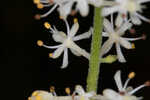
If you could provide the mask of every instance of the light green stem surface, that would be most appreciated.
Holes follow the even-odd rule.
[[[100,68],[101,61],[100,60],[100,55],[99,57],[100,53],[102,40],[102,36],[103,22],[103,17],[101,15],[101,9],[103,8],[95,8],[94,11],[94,31],[92,39],[91,49],[91,53],[89,65],[89,70],[87,80],[87,91],[97,91],[98,83]]]

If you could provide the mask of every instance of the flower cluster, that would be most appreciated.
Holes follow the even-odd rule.
[[[32,93],[32,95],[27,99],[30,100],[91,100],[89,99],[96,95],[97,94],[93,91],[89,92],[85,92],[81,85],[77,85],[75,88],[75,90],[71,96],[70,89],[71,88],[66,88],[65,91],[67,95],[68,96],[57,96],[56,91],[55,93],[55,89],[52,85],[52,87],[50,87],[50,92],[41,90],[37,90]]]
[[[53,52],[55,53],[50,53],[49,56],[54,59],[57,58],[64,52],[62,68],[66,68],[68,64],[68,49],[70,49],[73,54],[77,56],[81,56],[81,55],[88,59],[90,59],[90,53],[87,52],[83,49],[78,46],[75,42],[76,41],[84,39],[88,39],[92,34],[93,32],[91,27],[89,31],[77,36],[75,36],[79,28],[79,24],[75,18],[74,24],[71,29],[68,23],[66,18],[67,18],[69,14],[75,14],[75,12],[79,11],[82,16],[87,16],[89,12],[89,4],[94,5],[92,6],[99,7],[104,6],[102,10],[102,15],[105,16],[111,15],[110,16],[111,21],[105,18],[104,19],[103,26],[104,24],[104,29],[103,34],[102,32],[103,37],[108,37],[108,40],[103,43],[100,55],[100,60],[104,55],[109,52],[113,45],[114,44],[115,44],[117,53],[117,57],[120,63],[121,62],[126,62],[125,58],[121,50],[121,46],[127,49],[135,49],[135,44],[128,42],[143,39],[145,39],[145,34],[140,37],[135,38],[131,38],[123,37],[127,30],[131,30],[133,25],[137,25],[141,24],[141,19],[147,22],[150,22],[150,20],[145,17],[144,17],[137,12],[141,12],[144,7],[142,4],[150,1],[150,0],[117,0],[113,1],[101,0],[34,0],[34,4],[36,4],[38,8],[42,9],[42,8],[46,7],[50,7],[50,10],[46,13],[42,15],[37,14],[35,18],[39,19],[47,16],[57,8],[57,10],[60,14],[60,18],[63,19],[66,24],[67,30],[66,35],[65,32],[59,31],[55,27],[51,27],[51,25],[47,22],[44,23],[44,26],[48,29],[49,29],[52,34],[52,38],[53,38],[55,42],[61,43],[60,45],[52,46],[48,46],[46,45],[40,40],[37,42],[39,46],[42,46],[46,48],[53,49],[57,49]],[[117,18],[113,18],[113,14],[114,12],[118,12]],[[76,3],[74,11],[72,8],[73,4]],[[128,19],[128,15],[129,13],[129,17]],[[113,20],[115,19],[115,23]]]
[[[34,91],[30,97],[29,96],[28,100],[91,100],[89,99],[96,100],[140,100],[144,97],[137,97],[133,95],[134,93],[144,87],[150,86],[150,81],[145,82],[143,85],[141,85],[138,87],[134,89],[132,87],[128,87],[128,84],[131,79],[134,78],[135,74],[136,73],[132,72],[128,75],[128,78],[125,83],[124,86],[122,85],[121,76],[121,72],[119,69],[119,72],[118,70],[114,76],[114,79],[117,85],[118,89],[119,92],[115,92],[114,90],[110,89],[106,89],[104,90],[102,96],[101,94],[97,94],[93,91],[87,92],[86,93],[81,85],[76,85],[75,88],[74,92],[73,92],[71,96],[71,92],[70,88],[66,88],[65,91],[67,95],[68,96],[57,96],[57,94],[56,94],[54,86],[51,86],[50,88],[50,92],[42,90],[38,90]]]

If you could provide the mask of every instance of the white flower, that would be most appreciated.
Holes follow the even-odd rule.
[[[49,92],[41,90],[36,90],[38,91],[34,91],[31,96],[31,97],[28,98],[28,100],[53,100],[53,98],[54,96]]]
[[[56,59],[54,58],[58,58],[64,51],[63,59],[63,63],[61,68],[63,68],[67,67],[68,63],[68,49],[70,49],[73,54],[77,56],[81,56],[81,55],[88,59],[89,59],[90,55],[90,54],[83,49],[78,46],[75,42],[76,41],[88,38],[90,37],[92,32],[91,33],[91,29],[89,32],[86,32],[80,35],[76,36],[75,36],[79,28],[79,23],[78,25],[77,18],[74,23],[74,24],[70,30],[70,28],[67,21],[65,19],[65,21],[67,28],[67,36],[64,32],[60,31],[58,31],[54,26],[54,29],[50,27],[51,26],[47,23],[45,23],[45,27],[51,30],[52,36],[54,40],[55,41],[62,44],[54,46],[48,46],[44,44],[43,43],[42,41],[38,41],[38,45],[41,46],[42,46],[46,48],[53,49],[57,49],[53,52],[55,53],[50,53],[49,57],[50,55],[50,57]]]
[[[131,28],[132,26],[132,24],[127,21],[126,22],[121,24],[121,26],[116,28],[115,30],[113,26],[113,21],[111,21],[111,23],[106,19],[104,19],[104,31],[106,32],[103,32],[103,36],[106,37],[108,37],[108,40],[102,45],[101,54],[101,58],[104,54],[108,53],[111,48],[112,48],[113,44],[115,44],[117,52],[117,57],[120,62],[126,62],[126,61],[123,55],[121,50],[120,45],[127,49],[132,49],[133,47],[133,45],[128,41],[132,41],[141,39],[144,37],[132,38],[128,38],[122,37],[125,33],[126,30]]]
[[[38,5],[36,6],[40,9],[44,8],[45,7],[50,7],[49,11],[48,11],[45,13],[41,15],[37,14],[35,17],[37,18],[35,19],[39,19],[47,16],[50,14],[58,7],[58,9],[60,9],[64,10],[65,8],[65,11],[63,13],[67,15],[70,13],[71,7],[73,3],[73,0],[34,0],[34,3]]]
[[[138,25],[142,23],[141,20],[145,21],[150,23],[150,20],[138,13],[143,11],[142,10],[143,8],[147,8],[141,4],[145,3],[150,2],[150,0],[115,0],[117,4],[113,6],[109,7],[104,7],[103,12],[102,10],[102,15],[105,16],[109,15],[115,12],[118,12],[118,16],[117,19],[120,19],[118,20],[123,21],[123,17],[125,21],[126,20],[129,13],[129,17],[131,18],[132,23]]]
[[[77,85],[75,88],[75,90],[73,94],[73,99],[76,100],[90,100],[91,97],[97,94],[93,91],[86,93],[82,87],[83,86]],[[76,92],[78,94],[79,95],[75,96]]]
[[[144,87],[149,86],[150,86],[150,82],[148,81],[144,83],[146,84],[141,85],[138,87],[134,89],[131,87],[127,87],[129,81],[133,78],[134,78],[135,74],[136,73],[132,72],[128,75],[128,78],[125,83],[124,86],[122,85],[121,76],[121,71],[117,71],[115,75],[114,76],[115,81],[118,88],[119,93],[118,93],[113,90],[109,89],[105,89],[103,92],[103,96],[106,98],[108,99],[106,100],[140,100],[143,98],[141,97],[137,97],[133,95],[135,92]]]

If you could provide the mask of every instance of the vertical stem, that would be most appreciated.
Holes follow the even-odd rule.
[[[94,13],[94,31],[92,39],[91,49],[91,53],[89,65],[89,70],[87,80],[87,91],[97,91],[98,83],[99,74],[100,70],[100,63],[101,65],[100,61],[101,63],[100,59],[100,55],[99,57],[100,53],[102,40],[102,36],[103,22],[103,17],[101,15],[101,9],[103,8],[95,8]]]

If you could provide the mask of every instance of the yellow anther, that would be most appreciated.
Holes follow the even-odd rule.
[[[133,42],[131,45],[133,50],[134,48],[135,50],[135,44]]]
[[[59,16],[60,19],[64,19],[64,17],[63,16]]]
[[[50,29],[51,25],[47,22],[45,22],[44,25],[46,29]]]
[[[44,8],[43,4],[39,3],[37,5],[38,10],[39,9],[43,9]]]
[[[74,23],[77,23],[78,21],[78,19],[76,18],[74,18]]]
[[[41,100],[41,97],[40,96],[36,96],[35,99],[36,100]]]
[[[28,100],[31,100],[31,97],[28,97]]]
[[[37,42],[38,47],[39,46],[43,46],[43,41],[39,40]]]
[[[39,4],[40,2],[40,0],[33,0],[34,5],[35,4]]]
[[[53,86],[50,87],[50,92],[55,92],[55,87]]]
[[[129,72],[128,78],[132,79],[133,78],[135,77],[135,72],[131,72],[130,74]]]
[[[53,57],[53,53],[49,53],[49,57]]]
[[[70,88],[65,88],[65,91],[69,96],[71,92],[70,89]]]

